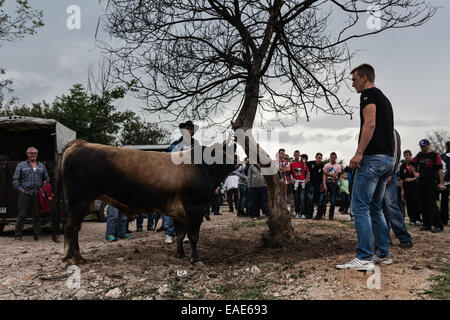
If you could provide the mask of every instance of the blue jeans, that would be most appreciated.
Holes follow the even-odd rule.
[[[147,229],[149,229],[153,228],[154,220],[154,213],[152,212],[150,212],[146,215],[148,215],[148,220]],[[144,217],[144,213],[140,214],[139,214],[136,219],[136,226],[137,228],[141,228],[143,227]]]
[[[398,174],[393,174],[390,184],[386,186],[383,202],[383,208],[384,214],[388,227],[392,226],[393,231],[396,238],[397,238],[402,242],[411,242],[411,236],[407,231],[406,226],[404,220],[403,214],[398,204],[398,195],[397,188],[398,178]]]
[[[305,215],[307,214],[305,208],[305,200],[306,188],[304,189],[303,190],[301,185],[300,183],[297,189],[298,190],[294,190],[294,196],[295,210],[296,214],[300,214]]]
[[[245,208],[247,212],[247,214],[249,213],[248,204],[247,198],[248,198],[247,192],[248,194],[248,189],[246,184],[239,184],[238,187],[239,191],[239,195],[238,214],[241,214],[239,215],[245,214],[244,209]]]
[[[365,155],[360,163],[360,167],[356,172],[354,179],[351,203],[351,210],[354,220],[358,241],[356,249],[356,258],[363,260],[371,260],[374,253],[374,237],[375,239],[375,253],[381,258],[390,256],[389,250],[390,242],[389,230],[383,212],[382,203],[385,191],[387,178],[391,174],[393,167],[393,157],[386,155]]]
[[[162,215],[163,223],[163,225],[165,229],[165,233],[166,235],[175,236],[175,231],[174,222],[172,218],[167,216]]]
[[[314,212],[314,205],[315,201],[314,201],[317,194],[319,195],[317,213],[321,212],[321,208],[323,204],[324,194],[321,190],[321,185],[314,185],[310,183],[307,186],[307,204],[308,204],[307,208],[307,212],[309,216],[312,216]]]
[[[334,213],[336,200],[337,188],[337,182],[327,182],[327,191],[331,192],[330,193],[330,202],[329,217],[334,217]],[[325,216],[325,213],[324,214]]]
[[[115,237],[124,238],[128,235],[126,233],[127,229],[127,225],[128,219],[126,215],[118,209],[108,204],[107,214],[106,229],[106,236],[110,235]]]

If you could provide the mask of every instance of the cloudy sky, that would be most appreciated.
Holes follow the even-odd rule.
[[[418,150],[418,141],[425,136],[430,130],[439,129],[450,131],[450,101],[447,96],[450,89],[450,43],[448,35],[450,30],[450,2],[446,0],[433,0],[432,5],[442,6],[433,19],[422,27],[390,31],[372,37],[356,40],[350,43],[351,49],[358,49],[360,53],[352,60],[352,67],[365,62],[372,64],[376,71],[376,84],[387,96],[393,105],[395,117],[395,125],[401,136],[403,149],[409,148],[414,152]],[[8,78],[13,80],[14,95],[18,97],[21,103],[28,104],[44,100],[51,101],[56,97],[67,93],[74,83],[86,84],[88,65],[99,61],[100,51],[96,46],[95,35],[98,19],[103,14],[96,0],[31,0],[33,8],[44,10],[45,27],[38,30],[38,34],[13,43],[3,43],[0,49],[0,65],[6,69]],[[313,114],[309,122],[301,117],[292,127],[286,128],[273,124],[265,128],[277,133],[281,146],[291,155],[296,148],[312,157],[320,151],[327,157],[331,151],[337,152],[338,157],[348,162],[356,150],[359,127],[359,115],[357,109],[352,121],[347,117]],[[78,5],[81,10],[81,29],[70,30],[65,26],[69,14],[65,12],[70,5]],[[359,107],[359,95],[347,89],[342,95],[351,99],[351,105]],[[275,154],[279,144],[263,145],[271,156]],[[138,105],[130,97],[120,107]],[[106,34],[101,34],[102,39],[107,39]],[[11,0],[6,3],[16,2]]]

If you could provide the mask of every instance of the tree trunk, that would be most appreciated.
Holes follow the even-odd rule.
[[[269,229],[269,231],[262,235],[264,244],[277,247],[285,245],[294,239],[294,230],[291,223],[291,219],[289,211],[287,207],[287,202],[285,188],[285,182],[283,176],[277,168],[277,173],[270,175],[264,175],[268,187],[269,197],[269,217],[267,221]],[[259,81],[256,79],[247,83],[243,106],[235,122],[232,123],[233,130],[241,129],[245,131],[252,129],[258,105],[259,91]],[[259,148],[260,152],[259,154],[263,154],[266,159],[270,159],[266,152],[257,143],[250,133],[243,146],[247,156],[250,156],[249,151],[252,148]],[[258,163],[262,165],[262,162],[267,163],[267,161],[261,161],[262,159],[258,156]],[[242,143],[243,139],[238,138],[238,142]],[[277,165],[271,160],[273,166]]]

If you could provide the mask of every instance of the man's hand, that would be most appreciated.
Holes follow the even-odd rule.
[[[445,187],[443,183],[439,183],[441,184],[438,184],[438,188],[442,191],[446,190],[445,189]]]
[[[392,176],[389,176],[387,179],[387,184],[385,185],[389,186],[392,179]]]
[[[363,157],[362,153],[358,153],[358,151],[350,161],[350,168],[355,169],[360,168],[360,162],[361,162]]]
[[[415,178],[407,178],[406,177],[405,182],[409,182],[414,181]]]

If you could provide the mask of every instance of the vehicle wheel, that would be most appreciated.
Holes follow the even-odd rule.
[[[97,220],[100,222],[106,222],[107,212],[107,211],[109,204],[104,202],[102,202],[97,213]]]

